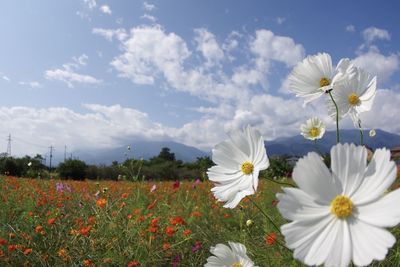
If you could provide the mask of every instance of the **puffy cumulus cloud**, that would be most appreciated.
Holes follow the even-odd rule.
[[[391,54],[387,56],[383,55],[376,49],[368,49],[370,50],[364,53],[360,53],[354,60],[354,63],[360,67],[361,67],[368,71],[372,74],[378,76],[378,81],[386,82],[395,72],[399,70],[399,55],[395,54]]]
[[[70,150],[83,149],[110,148],[123,145],[127,140],[140,139],[162,140],[167,138],[166,132],[169,128],[163,127],[159,124],[151,122],[147,114],[130,108],[124,108],[118,105],[109,106],[105,106],[90,104],[85,104],[88,112],[82,113],[77,113],[70,109],[59,107],[38,109],[29,107],[0,107],[0,120],[7,124],[7,128],[0,131],[4,135],[11,132],[14,140],[13,145],[13,154],[22,155],[29,154],[42,153],[48,150],[48,146],[52,145],[58,148],[63,148],[66,143]]]
[[[222,49],[216,40],[215,36],[205,28],[199,28],[194,30],[195,34],[195,38],[194,39],[197,44],[196,50],[201,52],[203,56],[206,60],[206,65],[207,67],[211,67],[215,65],[218,65],[220,61],[224,60],[224,53]]]
[[[84,54],[77,58],[73,56],[73,62],[69,63],[63,64],[61,68],[46,70],[44,76],[48,80],[57,80],[66,83],[68,87],[73,88],[75,83],[96,85],[99,84],[103,81],[92,76],[77,73],[76,71],[82,67],[87,65],[88,56]]]
[[[105,38],[106,40],[111,41],[115,38],[118,40],[122,41],[127,38],[128,34],[127,36],[126,30],[122,28],[114,29],[95,28],[93,28],[92,31],[93,34],[99,35]]]
[[[103,5],[99,7],[100,11],[105,14],[111,15],[112,13],[111,8],[107,5]]]
[[[370,27],[363,30],[362,35],[364,39],[367,43],[371,43],[376,40],[390,40],[390,35],[388,31],[384,29],[380,29],[375,27]]]
[[[300,44],[296,44],[292,38],[284,36],[276,36],[273,32],[268,30],[263,29],[256,31],[256,36],[250,44],[250,49],[254,54],[258,55],[260,60],[273,60],[285,63],[288,66],[293,66],[304,57],[304,47]]]
[[[225,61],[224,45],[220,45],[212,33],[203,28],[195,30],[195,50],[191,51],[185,40],[175,33],[168,33],[160,25],[138,27],[132,28],[129,37],[122,41],[120,47],[123,52],[110,63],[119,72],[119,76],[131,79],[132,82],[139,84],[155,84],[158,80],[166,83],[168,87],[178,91],[188,92],[192,95],[214,102],[229,101],[241,102],[246,101],[253,93],[254,88],[268,89],[268,77],[271,61],[283,62],[288,66],[292,65],[303,57],[303,49],[301,45],[295,43],[290,37],[276,36],[271,32],[266,30],[257,31],[255,37],[245,46],[250,49],[245,53],[249,56],[247,61],[239,65],[232,64],[224,65]],[[225,49],[226,53],[238,46],[240,35],[232,33],[222,44],[226,44]],[[205,60],[199,62],[195,60],[200,58]],[[233,59],[228,56],[229,62]]]
[[[167,33],[157,25],[153,27],[138,27],[131,30],[129,38],[122,42],[123,50],[123,54],[115,58],[111,63],[120,73],[120,76],[131,79],[134,83],[141,84],[154,84],[155,80],[154,75],[162,71],[168,74],[182,71],[182,64],[185,59],[191,55],[184,40],[174,33]]]
[[[83,0],[83,2],[88,8],[92,10],[93,9],[97,6],[96,0]]]

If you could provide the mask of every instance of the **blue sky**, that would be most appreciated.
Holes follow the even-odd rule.
[[[183,1],[102,1],[98,0],[32,1],[2,1],[0,12],[0,87],[3,93],[0,99],[1,136],[12,134],[14,154],[44,153],[50,145],[63,150],[65,144],[70,150],[113,147],[128,144],[132,139],[173,140],[207,150],[226,137],[225,133],[249,123],[260,130],[266,140],[297,134],[301,123],[311,116],[318,114],[330,130],[334,128],[333,121],[327,116],[323,100],[303,108],[301,99],[297,99],[288,90],[287,76],[295,64],[308,55],[324,52],[331,54],[334,64],[344,57],[354,59],[355,63],[378,76],[378,90],[373,110],[361,117],[366,128],[380,128],[400,135],[400,119],[396,117],[400,96],[400,32],[398,28],[400,20],[396,11],[400,9],[398,1]],[[353,128],[350,118],[345,118],[341,124],[346,128]],[[3,141],[0,150],[5,152],[7,142]]]

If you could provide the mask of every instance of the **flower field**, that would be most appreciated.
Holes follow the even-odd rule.
[[[108,181],[104,182],[44,180],[36,180],[8,177],[0,177],[0,266],[203,266],[210,255],[210,246],[229,241],[240,242],[246,246],[247,253],[258,266],[302,266],[292,258],[292,252],[281,246],[284,241],[277,231],[247,198],[242,200],[236,209],[224,209],[221,203],[216,202],[210,190],[212,184],[205,182],[116,182]],[[275,193],[280,191],[280,185],[262,179],[257,192],[253,199],[279,226],[286,222],[279,214],[276,207]],[[397,242],[383,262],[375,263],[376,266],[399,266],[400,258],[400,246]],[[398,227],[391,230],[398,240],[400,236],[400,230]]]

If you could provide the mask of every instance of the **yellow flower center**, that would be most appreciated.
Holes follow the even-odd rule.
[[[314,138],[319,136],[320,132],[320,129],[316,127],[314,127],[309,131],[309,135]]]
[[[330,80],[328,78],[324,77],[322,77],[319,82],[321,88],[322,87],[330,85]]]
[[[243,265],[239,263],[235,263],[230,266],[232,267],[243,267]]]
[[[252,174],[254,169],[254,165],[252,163],[245,161],[247,162],[245,162],[241,165],[241,169],[243,173],[247,175]]]
[[[348,96],[348,101],[350,104],[354,106],[359,104],[360,102],[359,96],[355,93],[353,93]]]
[[[342,195],[339,195],[335,197],[331,203],[331,213],[335,215],[336,215],[336,217],[341,219],[350,216],[352,213],[353,208],[353,204],[351,200],[347,197]]]

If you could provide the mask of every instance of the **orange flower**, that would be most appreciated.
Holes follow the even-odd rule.
[[[141,208],[139,208],[135,209],[132,213],[132,215],[136,215],[140,213],[141,212]]]
[[[190,216],[193,217],[201,217],[202,215],[202,213],[198,211],[193,211]]]
[[[30,248],[26,248],[28,249],[25,249],[23,253],[25,254],[23,255],[28,255],[32,253],[32,249]]]
[[[267,234],[265,238],[265,240],[267,244],[268,245],[270,246],[274,244],[274,243],[277,238],[277,237],[276,233],[269,233],[271,234]]]
[[[226,213],[222,216],[226,219],[230,217],[230,214]]]
[[[147,209],[149,210],[153,209],[156,204],[157,200],[154,200],[148,207]]]
[[[55,223],[56,219],[57,218],[50,218],[49,220],[48,218],[47,224],[49,225],[53,225]]]
[[[8,251],[11,252],[15,250],[16,250],[17,246],[15,245],[9,245],[8,247]]]
[[[0,258],[3,257],[4,257],[5,253],[4,254],[3,250],[0,250]]]
[[[107,200],[103,198],[101,198],[96,201],[96,206],[102,208],[107,204]]]
[[[41,225],[39,225],[35,227],[35,232],[38,233],[42,232],[43,228]]]
[[[6,245],[8,243],[7,240],[0,238],[0,245]]]
[[[135,267],[140,266],[140,263],[139,262],[135,260],[136,261],[132,261],[128,263],[127,267]]]
[[[173,227],[169,226],[167,226],[165,230],[165,233],[170,237],[172,237],[175,233],[175,229]]]
[[[84,236],[88,236],[91,230],[92,226],[88,226],[86,227],[82,227],[79,231],[80,234]]]
[[[95,266],[95,265],[92,260],[88,259],[87,259],[83,261],[83,265],[86,267],[91,267]]]
[[[172,225],[176,225],[180,224],[181,225],[185,224],[185,223],[184,219],[180,216],[176,216],[171,218],[170,219],[170,224]]]
[[[171,248],[171,244],[169,243],[164,243],[163,246],[163,250],[169,250]]]
[[[129,194],[127,193],[123,193],[121,196],[121,198],[125,198],[124,199],[128,198]]]
[[[190,235],[192,232],[190,229],[186,229],[183,231],[183,235],[186,236]]]
[[[59,257],[60,257],[64,258],[67,257],[67,253],[65,249],[60,249],[57,253]]]

